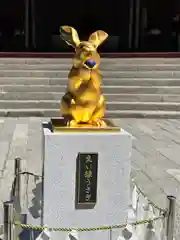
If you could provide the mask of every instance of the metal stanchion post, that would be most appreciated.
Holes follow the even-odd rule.
[[[167,220],[166,232],[167,240],[173,240],[174,238],[174,233],[175,217],[175,208],[176,198],[173,196],[168,196],[169,203],[168,207]]]
[[[13,217],[13,203],[11,202],[4,202],[4,240],[14,240],[14,234]]]
[[[20,177],[21,169],[21,158],[17,158],[15,159],[14,172],[15,179],[14,194],[13,192],[14,196],[16,196],[19,200],[20,196],[21,180],[21,175]]]

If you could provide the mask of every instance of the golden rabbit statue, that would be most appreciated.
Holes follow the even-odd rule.
[[[69,119],[67,126],[77,126],[84,123],[88,124],[92,126],[102,127],[106,125],[102,119],[104,115],[105,111],[105,99],[101,91],[101,74],[99,70],[100,60],[100,56],[97,51],[97,47],[103,42],[105,41],[108,35],[105,31],[99,30],[91,34],[88,41],[80,41],[77,31],[73,27],[67,26],[60,26],[60,36],[67,44],[72,46],[75,50],[75,55],[73,59],[73,65],[68,76],[68,82],[67,91],[61,100],[61,111],[64,118]]]

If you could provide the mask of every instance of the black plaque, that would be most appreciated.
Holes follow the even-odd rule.
[[[97,198],[97,183],[98,163],[98,153],[79,153],[77,158],[76,175],[76,208],[91,208],[96,204]]]

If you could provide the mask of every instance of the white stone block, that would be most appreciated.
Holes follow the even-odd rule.
[[[54,133],[47,128],[43,128],[44,135],[43,140],[44,171],[43,196],[43,224],[52,227],[77,228],[87,228],[122,224],[126,222],[128,213],[128,209],[130,185],[130,162],[132,147],[132,136],[124,130],[113,132],[104,132],[100,131],[90,132],[82,132],[82,131]],[[97,201],[92,209],[76,209],[75,204],[76,167],[78,153],[92,153],[98,153],[97,195]],[[87,232],[79,232],[79,239],[86,240],[97,240],[101,239],[106,240],[117,240],[120,230],[114,228],[111,232],[107,230]],[[67,239],[68,232],[52,232],[51,236],[52,240]]]

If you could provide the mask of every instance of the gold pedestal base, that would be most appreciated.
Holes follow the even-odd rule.
[[[103,119],[107,126],[105,127],[101,127],[101,128],[94,126],[92,126],[88,124],[80,124],[74,127],[71,127],[67,126],[67,123],[64,118],[52,118],[50,122],[51,126],[53,132],[57,133],[58,132],[93,132],[112,132],[120,132],[120,128],[113,124],[113,122],[107,119]]]

